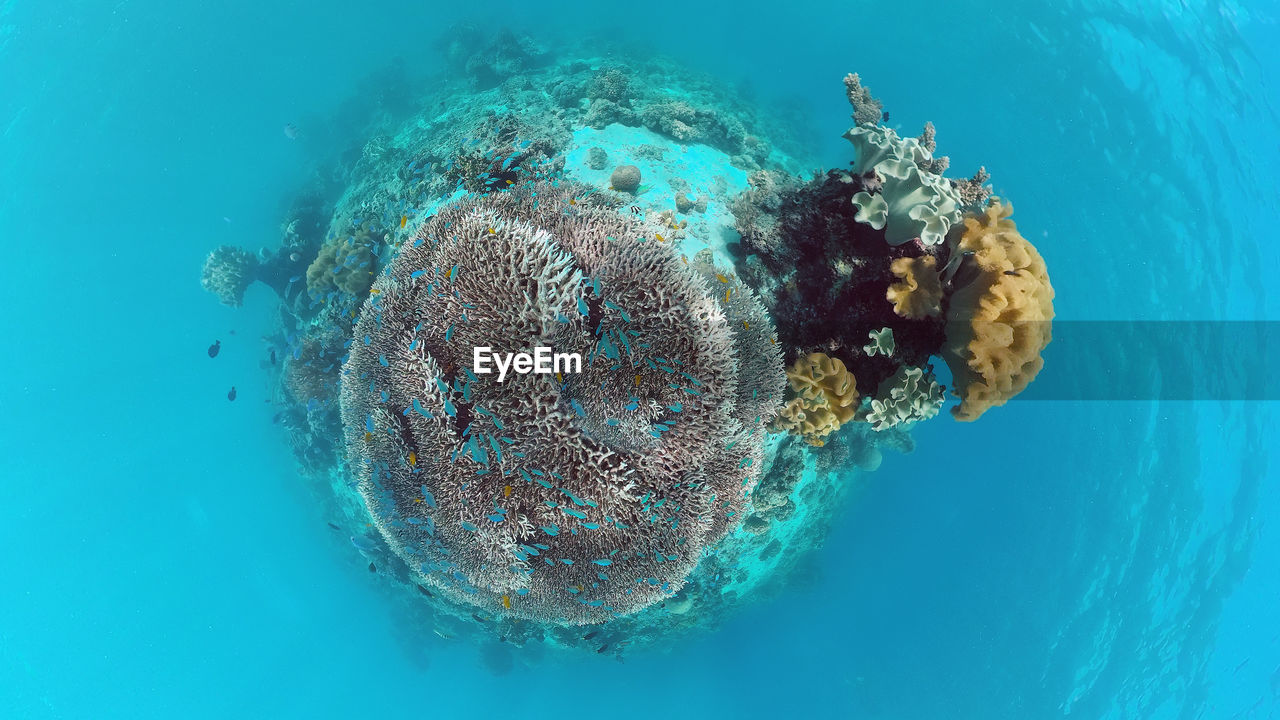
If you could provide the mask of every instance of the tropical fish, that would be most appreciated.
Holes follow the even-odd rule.
[[[216,340],[213,344],[209,346],[208,351],[208,356],[211,358],[215,358],[219,354],[221,345],[220,340]]]
[[[296,140],[299,134],[298,128],[293,123],[286,123],[283,128],[283,132],[286,137],[291,140]]]
[[[429,598],[433,598],[434,596],[432,592],[425,587],[421,585],[416,585],[420,593],[424,595]]]
[[[400,228],[402,229],[406,227],[407,221],[407,215],[402,215],[402,217],[400,221]]]
[[[502,599],[502,604],[505,609],[510,609],[512,605],[511,600],[509,596],[504,594],[501,599]]]
[[[227,395],[227,399],[230,401],[234,401],[237,396],[237,392],[235,386],[232,386]]]

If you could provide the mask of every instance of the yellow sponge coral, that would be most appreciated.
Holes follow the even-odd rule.
[[[372,283],[375,269],[375,259],[372,249],[372,234],[368,228],[360,228],[353,231],[348,237],[330,240],[321,248],[316,258],[306,270],[306,281],[309,292],[314,296],[321,296],[335,289],[358,297],[367,293]]]
[[[858,396],[855,379],[840,359],[830,357],[822,353],[812,353],[798,361],[786,372],[789,383],[789,398],[770,428],[776,431],[787,431],[805,438],[812,446],[823,446],[825,437],[853,418],[858,406]]]
[[[973,421],[989,408],[1002,405],[1029,385],[1043,365],[1040,354],[1050,341],[1054,294],[1044,261],[1034,247],[1018,233],[1014,222],[1008,219],[1014,209],[995,197],[983,212],[964,217],[965,230],[952,253],[965,256],[947,312],[946,341],[942,356],[952,371],[956,394],[963,402],[951,412],[960,421]]]
[[[895,313],[900,316],[911,319],[919,319],[941,315],[942,286],[940,277],[936,268],[936,257],[926,255],[918,258],[902,257],[894,260],[890,265],[890,271],[901,280],[890,285],[886,294],[887,299],[893,304]]]

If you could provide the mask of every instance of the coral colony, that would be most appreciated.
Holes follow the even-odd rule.
[[[412,595],[423,636],[573,646],[608,654],[715,623],[725,609],[776,589],[822,536],[835,509],[872,478],[884,450],[911,451],[910,427],[937,415],[952,393],[954,418],[970,422],[1019,393],[1037,375],[1050,334],[1053,292],[1043,258],[1018,232],[1009,202],[989,195],[985,169],[968,179],[949,179],[930,123],[918,137],[902,137],[856,74],[844,78],[853,113],[850,166],[802,178],[787,133],[720,86],[663,61],[552,57],[528,40],[504,34],[473,52],[452,48],[466,87],[442,90],[396,120],[386,113],[336,186],[307,188],[292,205],[279,251],[214,250],[205,262],[202,284],[226,304],[240,306],[254,280],[268,284],[281,298],[280,333],[269,339],[278,413],[305,476],[313,480],[331,524],[374,571]],[[933,373],[939,358],[950,369],[949,389]]]

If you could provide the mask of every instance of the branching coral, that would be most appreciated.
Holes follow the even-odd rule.
[[[964,231],[952,253],[958,268],[947,314],[945,360],[953,373],[955,392],[963,402],[952,411],[957,420],[973,421],[990,407],[1002,405],[1025,388],[1042,368],[1041,353],[1050,341],[1054,294],[1044,261],[1034,247],[1018,233],[1015,223],[1009,218],[1014,208],[994,198],[984,212],[964,217]]]
[[[883,382],[878,389],[876,398],[870,400],[866,420],[876,432],[887,430],[892,427],[929,419],[936,415],[944,402],[943,389],[930,372],[922,368],[904,366],[892,377]]]
[[[943,293],[940,277],[936,268],[937,264],[936,258],[932,256],[924,256],[916,258],[904,257],[893,260],[890,265],[890,270],[900,281],[890,285],[886,293],[886,299],[892,303],[896,314],[905,318],[916,319],[939,316],[941,312],[941,304]]]
[[[256,278],[256,272],[259,264],[257,258],[246,250],[232,246],[219,246],[207,256],[202,270],[201,285],[205,290],[215,294],[223,304],[235,307],[242,305],[244,294],[247,288]]]
[[[854,111],[852,117],[858,125],[880,123],[883,110],[883,104],[871,96],[869,90],[862,86],[859,75],[855,73],[850,73],[844,79],[847,97]]]
[[[825,437],[853,418],[857,409],[858,394],[855,379],[841,360],[819,353],[812,353],[798,361],[786,372],[790,390],[787,401],[771,429],[788,432],[804,437],[811,445],[823,446]]]
[[[330,240],[322,246],[316,258],[306,270],[306,281],[308,290],[314,296],[319,297],[335,290],[359,297],[369,290],[376,268],[376,257],[373,251],[374,245],[373,234],[368,227],[360,227],[341,237]]]
[[[781,401],[783,374],[771,323],[751,291],[722,272],[711,278],[653,237],[658,229],[627,213],[581,201],[589,188],[562,180],[557,184],[539,181],[448,207],[421,226],[418,243],[405,243],[363,307],[342,381],[342,410],[350,464],[379,530],[423,582],[458,600],[522,617],[567,624],[598,622],[654,604],[678,590],[706,547],[739,523],[762,460],[764,429]],[[581,372],[498,376],[475,372],[473,347],[519,352],[539,346],[582,356]]]

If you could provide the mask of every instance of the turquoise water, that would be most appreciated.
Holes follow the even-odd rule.
[[[887,453],[861,492],[849,495],[785,579],[705,629],[614,655],[498,643],[480,633],[446,641],[424,630],[416,605],[327,526],[321,491],[301,480],[277,414],[259,337],[276,332],[275,296],[257,284],[238,309],[221,306],[199,286],[203,258],[215,246],[275,247],[288,202],[324,162],[362,141],[371,115],[407,111],[413,97],[437,91],[447,28],[465,19],[489,34],[510,26],[553,48],[595,38],[712,74],[776,116],[796,153],[825,168],[848,164],[843,74],[858,71],[908,134],[929,119],[960,173],[984,164],[1053,272],[1058,322],[1276,320],[1277,70],[1274,9],[1255,4],[909,3],[890,9],[860,3],[696,4],[494,6],[483,11],[398,4],[240,3],[185,9],[158,2],[6,2],[0,5],[0,222],[7,251],[0,275],[6,334],[0,441],[0,717],[370,717],[396,714],[648,717],[1099,718],[1268,718],[1280,708],[1280,545],[1274,524],[1280,504],[1271,449],[1279,445],[1274,403],[1220,398],[1013,402],[968,425],[941,418],[914,428],[915,453]],[[1244,342],[1188,352],[1199,374],[1271,365]],[[1039,385],[1070,387],[1074,379],[1052,375],[1081,349],[1052,344]],[[1087,349],[1098,367],[1152,350],[1139,333],[1131,344]],[[223,352],[211,363],[204,350],[217,337]]]

